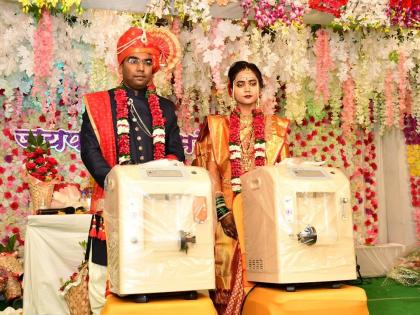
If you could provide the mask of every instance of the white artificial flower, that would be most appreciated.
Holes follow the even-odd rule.
[[[237,24],[233,24],[231,20],[223,20],[218,23],[217,28],[217,33],[222,35],[220,37],[227,38],[231,41],[233,41],[237,39],[237,38],[241,38],[244,34],[243,34],[241,26]]]
[[[222,60],[222,54],[221,50],[214,48],[215,49],[210,49],[205,51],[203,55],[203,61],[207,63],[212,67],[214,67],[219,64]]]

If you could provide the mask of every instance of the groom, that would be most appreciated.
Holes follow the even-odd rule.
[[[179,60],[180,54],[180,47],[176,37],[165,29],[155,29],[144,31],[138,28],[132,27],[123,34],[118,41],[117,48],[117,56],[122,83],[119,87],[110,90],[88,94],[84,96],[85,111],[80,134],[81,140],[81,157],[87,169],[95,180],[91,206],[92,218],[87,253],[89,261],[89,297],[93,314],[99,314],[105,302],[105,292],[107,257],[106,248],[106,239],[102,214],[104,203],[104,181],[113,166],[120,164],[136,164],[164,158],[171,158],[184,162],[185,158],[174,108],[174,104],[169,100],[157,95],[152,80],[154,74],[160,69],[161,63],[165,63],[167,67],[174,67]]]

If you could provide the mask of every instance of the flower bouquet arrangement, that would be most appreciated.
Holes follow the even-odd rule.
[[[16,235],[10,237],[6,245],[0,244],[0,295],[3,295],[7,303],[11,305],[12,301],[22,298],[21,276],[23,275],[23,266],[22,262],[18,257],[18,253],[19,252],[15,251]]]
[[[48,208],[51,203],[54,187],[54,185],[60,181],[62,177],[58,174],[57,165],[57,160],[51,156],[50,145],[41,135],[35,136],[30,130],[28,140],[28,145],[24,151],[25,159],[24,158],[25,178],[28,182],[32,199],[32,206],[34,213],[40,208]]]
[[[62,285],[59,290],[62,296],[63,295],[69,308],[70,315],[91,315],[88,293],[88,262],[84,261],[78,266],[77,271],[70,276],[68,280],[64,281],[62,279]],[[87,246],[87,242],[83,241],[78,244],[86,251]]]

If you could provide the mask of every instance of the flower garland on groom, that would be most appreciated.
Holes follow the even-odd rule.
[[[117,45],[117,55],[119,66],[119,72],[122,77],[121,85],[114,89],[92,93],[84,96],[85,111],[80,135],[82,160],[95,181],[90,209],[93,214],[89,235],[89,239],[86,259],[89,259],[89,297],[93,314],[99,314],[105,301],[105,291],[107,256],[106,249],[105,232],[102,215],[104,199],[104,181],[111,168],[118,164],[136,164],[164,158],[177,159],[181,161],[185,160],[183,149],[173,103],[167,99],[157,95],[152,76],[163,66],[170,68],[174,67],[179,61],[181,52],[179,43],[175,35],[163,28],[156,28],[148,30],[132,27],[119,38]]]

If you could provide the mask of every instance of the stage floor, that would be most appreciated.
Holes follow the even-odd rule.
[[[392,280],[383,277],[381,278],[365,278],[363,285],[357,285],[365,290],[368,300],[368,306],[370,315],[416,315],[420,314],[420,287],[406,287]],[[0,314],[9,305],[4,301],[0,301]]]
[[[358,286],[364,289],[368,298],[368,308],[371,315],[420,315],[420,287],[407,287],[390,279],[383,277],[381,278],[364,278],[363,284]]]

